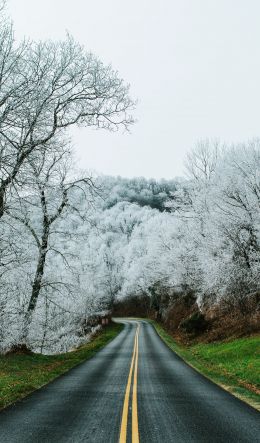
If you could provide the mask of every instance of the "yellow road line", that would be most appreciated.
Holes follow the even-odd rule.
[[[139,330],[140,326],[138,324],[138,328],[136,334],[136,349],[135,360],[134,379],[133,384],[132,405],[132,443],[139,443],[139,439],[138,420],[137,399],[137,379],[138,359],[138,340]]]
[[[123,409],[121,426],[119,443],[126,443],[127,435],[128,414],[129,406],[129,400],[131,388],[132,378],[134,372],[133,388],[132,401],[132,443],[139,443],[138,419],[137,406],[137,379],[138,357],[138,338],[140,326],[139,323],[135,334],[134,347],[133,352],[127,384],[124,401]]]
[[[125,395],[123,409],[121,426],[119,443],[126,443],[127,433],[128,412],[129,406],[129,400],[131,385],[132,376],[135,359],[136,350],[137,342],[137,330],[136,330],[134,347],[133,352],[130,369],[128,379]]]

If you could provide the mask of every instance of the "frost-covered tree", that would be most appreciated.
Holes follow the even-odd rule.
[[[11,185],[17,180],[25,162],[36,152],[52,149],[53,145],[52,140],[72,125],[88,126],[112,130],[122,126],[126,128],[133,122],[129,109],[134,105],[128,94],[129,89],[110,66],[106,66],[96,57],[91,53],[86,51],[69,35],[65,41],[57,42],[27,42],[17,46],[14,39],[12,26],[6,18],[0,21],[0,42],[1,46],[0,63],[0,217],[4,215],[5,207],[9,205],[7,192]],[[0,20],[4,12],[0,11]]]
[[[71,281],[67,281],[57,269],[62,268],[64,273],[72,269],[69,258],[74,255],[66,252],[64,244],[73,232],[73,224],[69,230],[70,213],[83,221],[84,217],[79,206],[79,202],[83,203],[84,197],[90,199],[94,186],[91,178],[76,178],[71,175],[71,152],[61,144],[53,152],[43,156],[40,162],[38,156],[35,161],[30,160],[27,166],[26,182],[20,188],[16,187],[10,207],[7,211],[5,218],[11,227],[15,225],[19,232],[22,239],[25,235],[29,244],[29,268],[26,272],[23,266],[24,261],[21,253],[17,265],[22,268],[30,281],[31,291],[27,285],[27,293],[23,304],[24,318],[19,341],[26,343],[33,316],[39,301],[40,293],[44,291],[49,291],[49,299],[53,292],[62,290],[64,294],[72,292],[73,282],[71,271]],[[50,271],[46,272],[46,267],[57,266],[56,272],[51,272],[56,276],[50,279]],[[9,246],[9,250],[14,254],[18,255],[16,244]],[[62,223],[65,218],[67,222],[67,228]],[[74,229],[78,224],[74,222]],[[74,232],[75,237],[78,232]]]
[[[29,341],[32,346],[32,331],[37,332],[43,348],[46,341],[46,328],[52,328],[57,337],[58,325],[71,323],[72,330],[76,330],[74,320],[68,321],[69,314],[80,324],[82,315],[89,312],[82,297],[81,279],[83,267],[79,242],[86,237],[89,206],[89,188],[93,189],[93,183],[88,179],[69,177],[68,165],[70,161],[69,151],[63,149],[67,129],[73,125],[87,126],[116,131],[120,127],[127,129],[133,121],[130,111],[134,104],[129,95],[129,89],[110,66],[106,66],[91,53],[86,51],[68,35],[66,41],[54,42],[50,41],[42,42],[24,41],[17,44],[14,37],[13,27],[5,12],[5,6],[3,1],[0,8],[0,217],[0,283],[1,329],[5,338],[1,343],[3,350],[21,341]],[[41,325],[37,331],[33,325],[37,318]],[[10,324],[15,325],[10,335]],[[83,193],[88,194],[84,202]]]
[[[216,144],[210,145],[208,141],[201,145],[188,156],[188,163],[189,179],[180,184],[179,188],[175,195],[175,200],[171,205],[176,216],[183,220],[183,226],[188,226],[187,233],[182,237],[190,245],[194,261],[194,268],[200,281],[199,291],[201,301],[205,295],[211,295],[215,301],[223,297],[233,296],[238,300],[258,288],[259,262],[259,193],[260,149],[259,140],[255,140],[247,144],[217,149]]]

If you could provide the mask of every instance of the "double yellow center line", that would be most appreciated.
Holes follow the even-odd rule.
[[[137,381],[138,359],[138,339],[139,335],[140,325],[138,324],[135,335],[134,346],[132,358],[128,378],[125,395],[123,409],[121,427],[120,434],[119,443],[126,443],[127,439],[127,426],[128,420],[129,402],[132,380],[133,377],[132,405],[132,443],[139,443],[138,417],[137,402]]]

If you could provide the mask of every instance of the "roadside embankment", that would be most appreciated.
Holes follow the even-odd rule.
[[[153,325],[159,335],[170,348],[180,356],[188,363],[204,375],[238,397],[260,410],[260,382],[259,378],[260,370],[260,337],[259,335],[209,343],[202,343],[184,344],[179,342],[170,335],[160,324],[153,320],[149,320]]]
[[[74,351],[63,354],[55,355],[46,355],[30,353],[25,354],[21,353],[14,353],[0,356],[0,409],[24,397],[30,393],[46,384],[75,366],[95,355],[98,351],[111,341],[122,329],[124,325],[111,323],[112,324],[101,330],[92,340]]]

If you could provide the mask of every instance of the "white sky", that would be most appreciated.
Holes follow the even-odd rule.
[[[132,96],[140,101],[134,116],[138,119],[130,134],[105,132],[87,129],[73,130],[73,139],[81,167],[96,170],[105,174],[170,178],[183,173],[183,159],[186,151],[192,147],[198,139],[207,137],[230,141],[243,141],[259,135],[260,111],[260,0],[252,0],[73,0],[9,0],[9,10],[14,22],[17,40],[25,36],[35,39],[63,39],[67,30],[82,44],[106,62],[111,64],[131,86]]]

